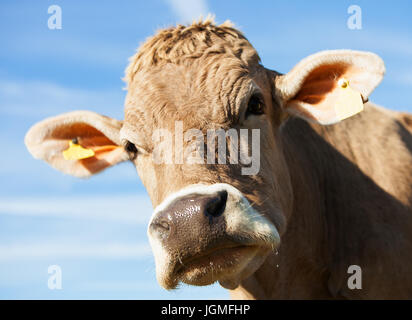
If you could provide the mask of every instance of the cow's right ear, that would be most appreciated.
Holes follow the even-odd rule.
[[[27,148],[34,158],[41,159],[45,161],[55,168],[67,174],[83,178],[88,177],[108,167],[129,159],[129,155],[121,145],[119,135],[120,130],[122,126],[122,122],[93,112],[85,111],[75,111],[46,119],[34,125],[27,133],[25,137],[25,143]]]
[[[291,71],[284,75],[278,75],[275,79],[276,94],[280,100],[285,111],[310,121],[322,124],[333,124],[355,114],[363,109],[363,104],[374,89],[381,81],[385,72],[383,60],[373,53],[348,50],[333,50],[320,52],[304,59],[295,66]]]

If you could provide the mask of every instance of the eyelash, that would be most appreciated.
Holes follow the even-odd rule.
[[[245,116],[246,120],[247,119],[249,115],[260,115],[264,114],[264,105],[262,99],[262,98],[257,95],[252,95],[252,96],[249,100],[248,105]]]
[[[249,99],[248,106],[248,107],[246,111],[245,118],[247,119],[249,115],[259,115],[264,114],[264,106],[261,97],[257,96],[258,95],[254,95]],[[134,144],[129,141],[127,141],[124,147],[127,152],[131,155],[132,160],[136,158],[138,151],[138,150]]]
[[[136,158],[138,151],[138,150],[134,144],[129,141],[127,141],[124,147],[127,152],[131,155],[131,160],[134,160]]]

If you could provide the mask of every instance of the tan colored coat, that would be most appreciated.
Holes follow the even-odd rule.
[[[282,298],[314,299],[319,298],[412,298],[412,155],[411,116],[388,110],[367,103],[363,112],[343,121],[335,108],[341,98],[340,80],[348,80],[352,88],[364,101],[380,82],[385,71],[382,60],[373,53],[347,50],[324,51],[305,58],[285,76],[262,66],[257,52],[242,34],[228,23],[218,26],[207,20],[187,27],[179,26],[160,31],[141,46],[126,71],[128,90],[125,105],[125,120],[119,121],[86,111],[74,112],[48,119],[34,126],[26,135],[26,145],[34,157],[42,159],[63,172],[81,177],[87,177],[121,161],[130,160],[134,163],[155,207],[155,218],[170,199],[179,200],[179,192],[200,184],[204,191],[216,186],[227,191],[229,208],[223,215],[226,220],[218,236],[246,239],[250,250],[243,254],[233,249],[224,263],[213,266],[192,267],[191,271],[178,275],[173,271],[179,264],[180,255],[194,260],[209,244],[209,234],[200,239],[182,233],[174,242],[178,253],[161,243],[149,232],[156,259],[158,282],[167,289],[173,288],[181,281],[193,284],[207,284],[217,281],[232,291],[234,297],[263,299]],[[182,121],[184,130],[195,128],[205,133],[210,128],[260,129],[260,171],[254,175],[240,175],[241,165],[155,164],[151,155],[156,145],[151,138],[154,131],[161,128],[173,131],[176,121]],[[84,147],[94,150],[95,157],[79,160],[64,160],[62,153],[74,137]],[[348,289],[348,267],[356,264],[362,268],[362,289]],[[263,113],[251,109],[251,100],[257,97]],[[248,207],[239,207],[237,203],[248,203]]]

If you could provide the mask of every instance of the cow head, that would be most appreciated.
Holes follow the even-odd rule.
[[[218,281],[226,288],[235,288],[241,280],[255,272],[279,244],[293,209],[293,191],[279,133],[290,114],[321,124],[331,124],[340,121],[333,108],[339,94],[338,79],[349,79],[352,88],[366,98],[380,81],[384,72],[382,60],[372,53],[342,50],[321,52],[304,59],[285,76],[261,66],[257,52],[242,34],[227,23],[217,26],[207,20],[187,27],[180,26],[163,30],[145,42],[132,58],[126,73],[128,92],[125,103],[125,118],[123,122],[86,111],[76,111],[45,120],[32,127],[25,138],[26,145],[33,156],[44,160],[59,170],[78,177],[87,177],[119,162],[129,160],[135,164],[139,175],[149,194],[155,209],[148,228],[148,234],[155,256],[157,277],[160,284],[167,289],[174,288],[180,281],[195,285],[206,285]],[[224,146],[231,150],[243,149],[237,155],[252,158],[249,163],[219,154],[217,139],[210,139],[208,132],[224,131]],[[63,154],[72,138],[85,149],[93,150],[94,156],[81,159],[64,159]],[[230,130],[237,138],[225,134]],[[253,130],[257,130],[257,134],[253,140]],[[258,149],[257,158],[252,155]]]

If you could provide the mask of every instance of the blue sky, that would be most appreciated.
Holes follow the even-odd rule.
[[[202,14],[215,13],[217,23],[230,19],[241,29],[259,52],[264,65],[281,72],[286,72],[301,59],[310,54],[325,49],[353,49],[373,51],[381,56],[386,63],[387,73],[384,80],[371,96],[372,101],[395,110],[412,111],[412,6],[409,1],[353,1],[199,1],[169,0],[139,1],[71,1],[66,0],[6,1],[0,2],[0,295],[2,299],[28,298],[65,299],[77,298],[82,299],[112,298],[133,299],[224,299],[229,297],[227,292],[217,285],[203,288],[183,286],[176,291],[168,292],[160,288],[155,279],[154,264],[146,236],[146,227],[152,208],[146,193],[132,165],[127,163],[119,165],[88,180],[81,180],[61,174],[44,163],[32,159],[23,145],[24,135],[30,126],[43,118],[78,109],[91,110],[120,119],[123,115],[124,85],[121,79],[128,60],[140,43],[160,28],[191,20]],[[62,9],[62,30],[47,29],[48,7],[57,3]],[[348,8],[353,3],[362,8],[362,30],[347,29]],[[62,290],[48,290],[48,266],[56,264],[62,267]]]

